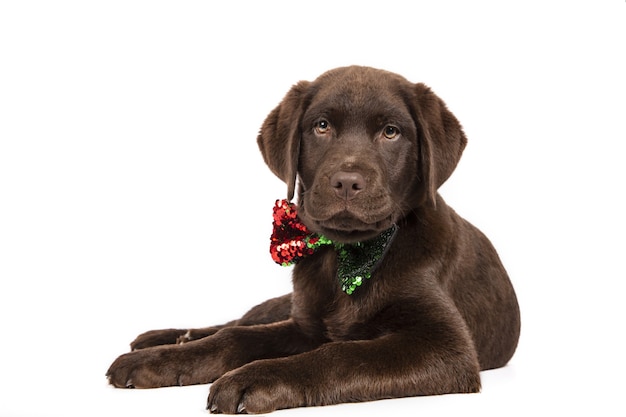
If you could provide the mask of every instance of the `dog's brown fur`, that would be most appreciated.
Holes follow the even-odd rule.
[[[516,348],[521,325],[516,295],[490,240],[446,205],[436,190],[453,172],[467,141],[458,121],[428,86],[411,83],[396,74],[364,67],[348,67],[331,70],[315,81],[297,83],[264,122],[257,141],[269,169],[286,182],[290,199],[297,190],[301,219],[311,230],[344,243],[366,240],[395,224],[400,228],[395,239],[371,279],[349,296],[341,291],[336,275],[337,263],[335,250],[328,248],[300,261],[293,270],[293,293],[266,302],[252,309],[241,319],[222,326],[191,330],[159,330],[141,334],[131,345],[133,351],[117,358],[106,374],[115,387],[155,387],[213,382],[207,404],[212,413],[261,413],[284,408],[321,405],[396,397],[480,391],[479,371],[506,365]]]

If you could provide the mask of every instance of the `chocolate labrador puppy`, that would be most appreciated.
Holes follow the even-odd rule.
[[[272,239],[272,255],[282,264],[297,262],[293,272],[293,292],[255,307],[242,318],[221,326],[188,330],[169,329],[144,332],[131,345],[132,351],[117,358],[106,373],[111,385],[142,388],[211,383],[207,409],[216,413],[263,413],[278,409],[421,395],[479,392],[481,370],[505,366],[515,351],[520,330],[520,314],[514,290],[496,252],[487,237],[448,207],[437,191],[455,169],[467,141],[460,124],[441,99],[422,83],[414,84],[399,75],[376,69],[354,66],[331,70],[312,82],[298,82],[266,119],[258,137],[258,145],[269,168],[287,184],[289,201],[297,193],[298,207],[283,201],[275,206],[275,235]],[[290,222],[302,236],[295,238],[283,229]],[[280,233],[290,235],[282,242]]]

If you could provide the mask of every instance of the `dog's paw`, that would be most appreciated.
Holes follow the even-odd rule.
[[[177,385],[177,372],[173,372],[170,365],[168,364],[162,349],[156,348],[151,349],[145,349],[136,351],[119,356],[111,365],[106,374],[110,384],[118,388],[150,388]]]
[[[122,355],[115,360],[109,368],[106,374],[111,385],[120,388],[150,388],[170,386],[176,386],[209,383],[214,376],[194,360],[195,355],[183,349],[184,345],[174,345],[172,346],[158,346],[153,348],[138,350]]]
[[[274,366],[265,366],[266,361],[258,361],[227,373],[211,385],[206,409],[213,413],[238,414],[255,414],[266,413],[281,409],[292,408],[306,405],[304,390],[299,380],[288,381]]]
[[[161,330],[153,330],[140,334],[130,345],[132,351],[162,345],[175,344],[180,343],[181,338],[184,339],[185,335],[189,333],[189,330],[175,329],[165,329]]]

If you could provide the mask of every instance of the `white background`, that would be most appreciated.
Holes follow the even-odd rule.
[[[153,328],[206,326],[238,317],[254,304],[290,290],[289,271],[273,264],[268,253],[272,203],[286,195],[286,188],[263,164],[255,142],[261,122],[294,83],[341,65],[359,64],[388,69],[431,86],[462,122],[470,142],[460,165],[441,192],[451,206],[485,232],[496,246],[518,291],[524,328],[517,353],[507,368],[484,373],[482,394],[415,398],[277,412],[280,416],[382,414],[463,415],[624,415],[624,301],[624,143],[626,107],[626,3],[622,0],[552,1],[316,1],[179,2],[125,1],[2,1],[0,9],[0,416],[168,415],[203,416],[208,386],[146,390],[116,390],[106,384],[106,368],[139,332]]]

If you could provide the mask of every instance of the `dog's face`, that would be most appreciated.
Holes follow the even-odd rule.
[[[375,236],[392,225],[407,207],[405,202],[410,191],[417,183],[417,135],[416,126],[402,94],[403,82],[395,77],[379,77],[372,71],[344,71],[324,75],[310,86],[315,93],[302,116],[299,166],[300,188],[300,218],[310,229],[337,241],[361,241]]]
[[[465,137],[458,122],[441,101],[423,84],[413,84],[396,74],[365,67],[345,67],[327,72],[313,82],[301,82],[294,86],[281,103],[266,119],[258,139],[259,146],[269,167],[288,184],[289,199],[293,196],[297,176],[299,180],[299,216],[309,229],[335,241],[347,243],[366,240],[375,236],[395,223],[408,211],[422,204],[434,204],[436,190],[454,170],[465,144]]]

